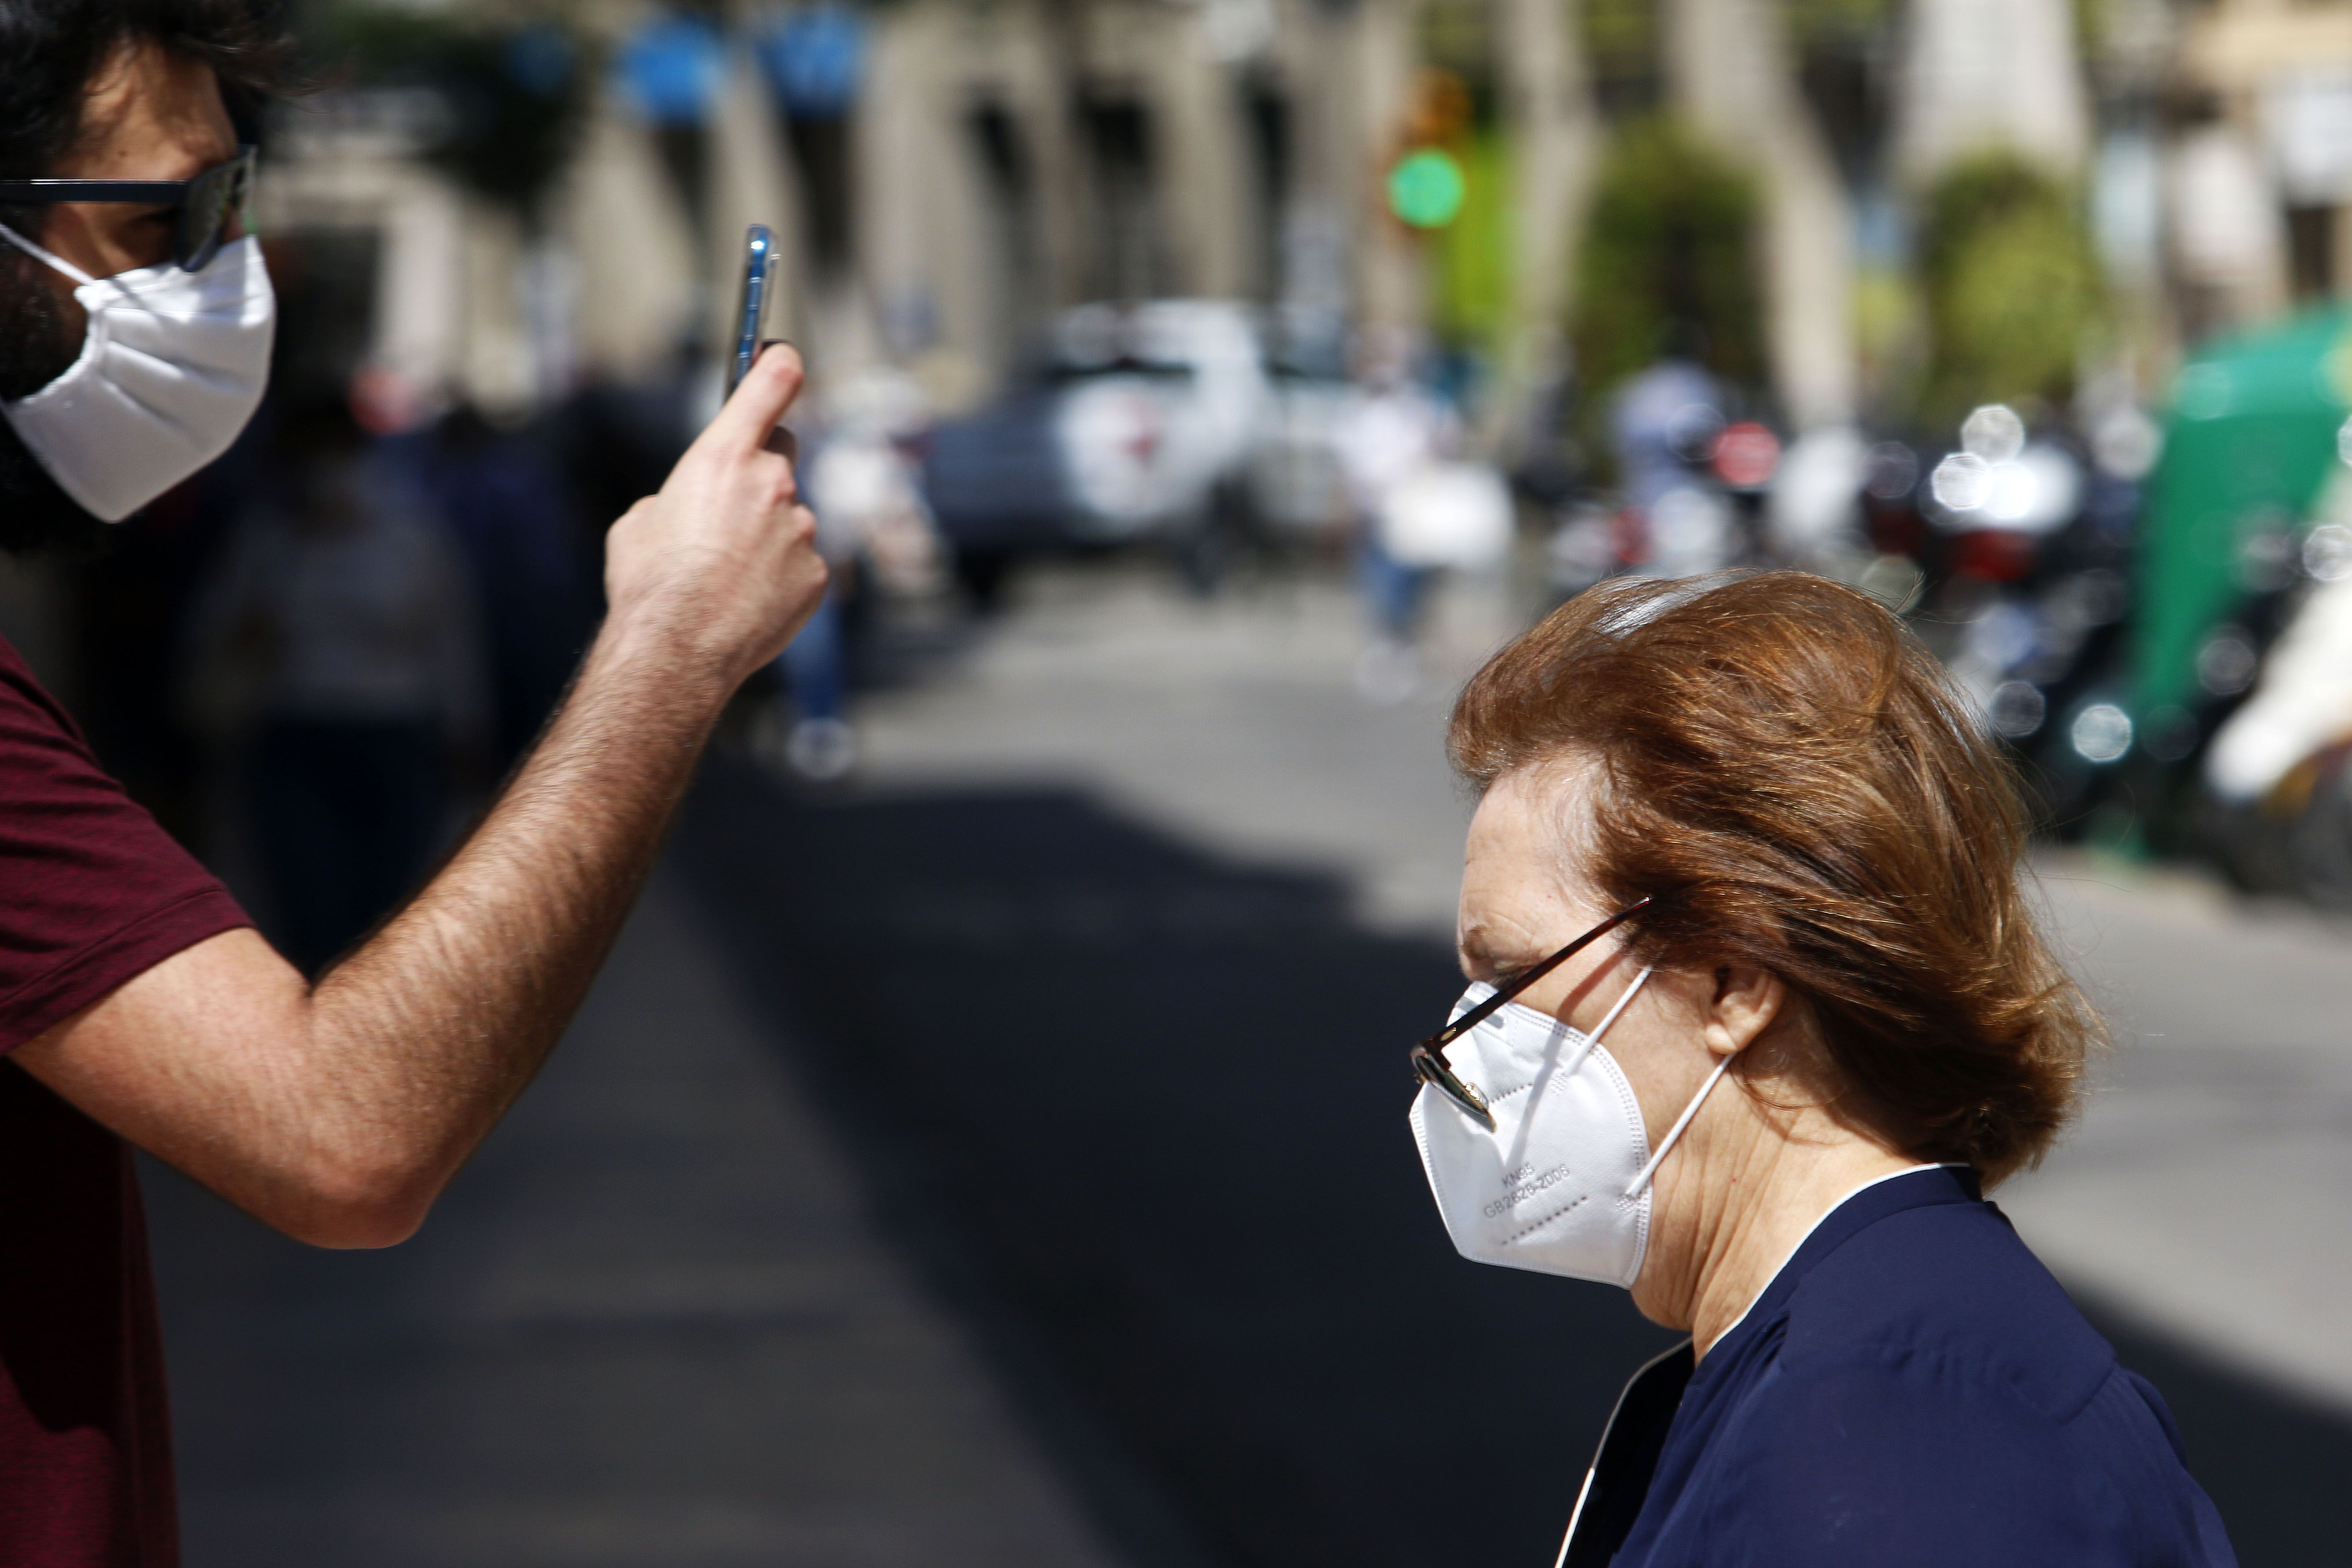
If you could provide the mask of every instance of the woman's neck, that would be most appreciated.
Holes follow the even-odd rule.
[[[1714,1158],[1696,1163],[1664,1197],[1700,1210],[1693,1215],[1672,1215],[1659,1230],[1693,1238],[1678,1266],[1667,1268],[1662,1286],[1678,1278],[1683,1289],[1667,1290],[1666,1313],[1653,1311],[1637,1281],[1636,1301],[1655,1319],[1688,1327],[1699,1359],[1742,1318],[1814,1226],[1848,1195],[1870,1182],[1916,1167],[1919,1163],[1819,1116],[1805,1115],[1802,1128],[1775,1129],[1753,1122]]]

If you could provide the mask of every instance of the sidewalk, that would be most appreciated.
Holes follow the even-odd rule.
[[[2352,1326],[2343,1304],[2352,1276],[2352,1215],[2341,1197],[2352,1182],[2352,945],[2344,922],[2299,905],[2248,900],[2177,874],[2105,865],[2080,855],[2050,854],[2040,869],[2058,942],[2111,1026],[2116,1047],[2094,1060],[2084,1114],[2041,1169],[2001,1194],[2021,1229],[2070,1285],[2340,1416],[2352,1410]]]
[[[688,920],[683,894],[657,879],[570,1037],[415,1241],[383,1254],[320,1254],[276,1237],[165,1171],[146,1173],[172,1360],[189,1568],[530,1568],[971,1565],[974,1568],[1111,1568],[1117,1558],[1021,1426],[963,1329],[927,1298],[876,1228],[849,1165],[786,1068],[786,1055],[738,1003]]]

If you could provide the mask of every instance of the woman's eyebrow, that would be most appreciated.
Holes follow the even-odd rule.
[[[1522,941],[1497,934],[1489,927],[1482,923],[1464,931],[1457,940],[1457,950],[1464,960],[1495,968],[1524,967],[1543,955],[1533,953]]]

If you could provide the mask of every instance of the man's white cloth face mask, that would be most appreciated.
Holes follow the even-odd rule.
[[[2,225],[0,242],[12,245],[76,281],[75,296],[89,316],[81,354],[61,376],[25,399],[0,403],[0,414],[67,495],[90,513],[108,522],[121,521],[225,453],[247,423],[266,390],[276,322],[276,300],[257,240],[250,235],[223,246],[201,271],[188,272],[171,260],[99,279]]]
[[[1410,1112],[1428,1182],[1450,1237],[1463,1256],[1476,1261],[1632,1288],[1642,1268],[1650,1231],[1652,1178],[1733,1058],[1726,1055],[1653,1154],[1633,1087],[1600,1039],[1641,991],[1654,972],[1643,968],[1591,1035],[1520,1004],[1508,1003],[1450,1047],[1461,1055],[1453,1070],[1485,1100],[1494,1125],[1486,1126],[1426,1083]],[[1473,984],[1455,1007],[1455,1018],[1495,994],[1492,986]]]

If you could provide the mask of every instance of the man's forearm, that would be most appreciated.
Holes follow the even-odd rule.
[[[394,1166],[411,1169],[427,1201],[527,1084],[574,1012],[649,874],[664,831],[730,688],[722,671],[697,668],[677,651],[611,629],[593,644],[572,691],[541,742],[481,825],[414,901],[320,982],[308,1001],[308,1032],[323,1065],[334,1064],[348,1135],[366,1140]]]
[[[249,930],[224,933],[163,961],[14,1054],[16,1060],[88,1113],[278,1228],[325,1245],[378,1245],[402,1238],[531,1076],[575,1010],[650,869],[665,826],[723,704],[744,676],[776,656],[814,609],[826,584],[811,517],[771,436],[801,382],[795,355],[766,353],[662,487],[607,533],[608,619],[559,716],[485,821],[417,898],[314,987]]]

